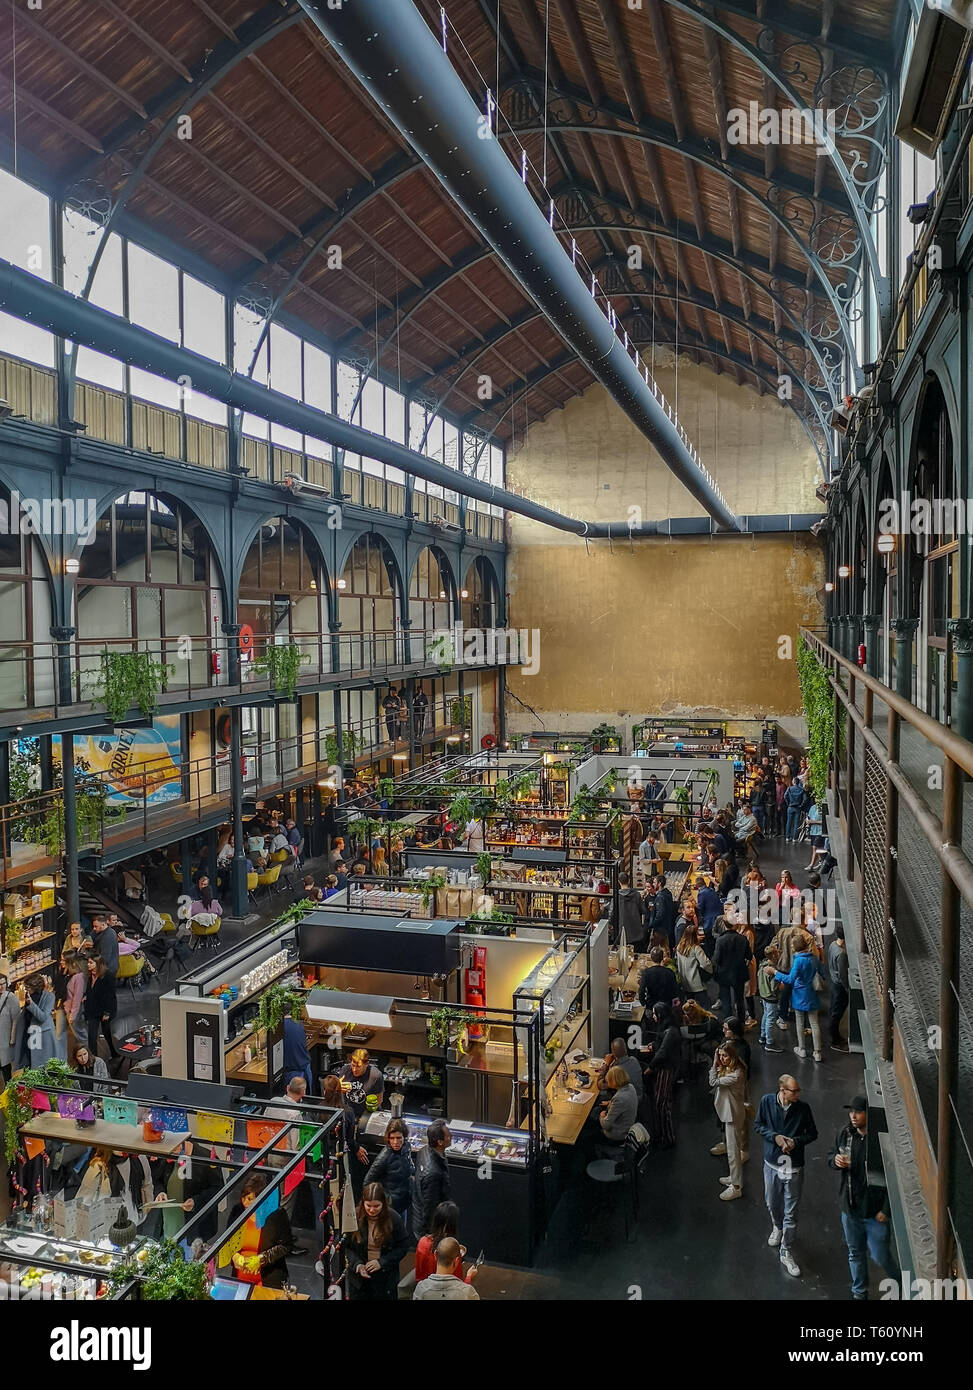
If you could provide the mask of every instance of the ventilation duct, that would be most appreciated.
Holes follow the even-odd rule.
[[[357,79],[438,179],[548,320],[603,385],[689,491],[723,529],[739,530],[741,525],[689,449],[592,296],[530,192],[451,65],[441,45],[410,0],[358,0],[335,7],[326,0],[298,1]]]

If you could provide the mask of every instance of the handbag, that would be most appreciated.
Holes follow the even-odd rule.
[[[826,988],[825,983],[819,971],[816,971],[812,983],[813,989],[817,992],[823,992]]]

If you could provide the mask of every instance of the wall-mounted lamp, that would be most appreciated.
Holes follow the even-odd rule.
[[[838,569],[838,577],[842,579],[847,579],[851,574],[851,568],[847,565],[841,565]]]
[[[468,590],[464,588],[461,591],[461,598],[465,599],[469,597]]]
[[[824,586],[825,592],[830,593],[834,591],[835,587],[834,583],[830,581],[827,581]]]
[[[339,578],[336,582],[336,588],[339,590],[345,590],[347,586],[347,582],[344,578]]]
[[[877,548],[880,554],[889,554],[895,551],[896,547],[896,538],[893,532],[882,532],[877,539]]]
[[[65,572],[74,575],[79,573],[80,569],[80,562],[76,557],[71,557],[65,560]]]
[[[408,760],[408,755],[404,753],[397,753],[392,755],[392,761],[407,762]]]

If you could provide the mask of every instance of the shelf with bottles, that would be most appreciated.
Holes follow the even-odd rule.
[[[7,980],[10,985],[25,979],[54,965],[54,957],[49,954],[36,959],[29,957],[27,963],[19,962],[18,969],[7,973]]]
[[[21,938],[18,944],[9,948],[7,954],[12,957],[17,955],[32,946],[37,946],[42,942],[56,937],[57,933],[53,931],[41,931],[31,936]]]
[[[513,993],[513,1008],[535,1008],[542,1014],[539,1022],[541,1046],[549,1048],[557,1032],[571,1013],[587,1010],[587,991],[589,983],[588,948],[587,939],[575,939],[565,936],[559,944],[546,953],[528,974]]]

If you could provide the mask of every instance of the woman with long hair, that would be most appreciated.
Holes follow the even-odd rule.
[[[88,1048],[94,1057],[98,1052],[98,1031],[103,1032],[111,1057],[115,1060],[119,1055],[112,1033],[111,1023],[117,1012],[117,1001],[115,976],[108,973],[104,960],[99,957],[93,957],[88,960],[89,980],[83,1003],[83,1012],[86,1023]]]
[[[415,1276],[417,1284],[437,1271],[436,1251],[439,1241],[445,1238],[458,1238],[459,1209],[456,1203],[448,1200],[439,1204],[433,1213],[430,1231],[419,1240],[415,1254]],[[453,1267],[453,1276],[463,1279],[463,1259],[464,1247],[460,1246],[461,1252]],[[472,1265],[465,1277],[465,1283],[472,1283],[476,1276],[476,1267]]]
[[[411,1150],[408,1142],[409,1134],[407,1123],[400,1118],[392,1118],[386,1128],[384,1145],[369,1167],[364,1178],[365,1186],[379,1182],[386,1192],[390,1204],[406,1224],[411,1206],[414,1169]]]
[[[345,1238],[349,1298],[354,1300],[371,1301],[396,1301],[399,1276],[399,1266],[409,1247],[403,1220],[390,1206],[384,1189],[380,1183],[366,1183],[357,1209],[358,1229]]]
[[[681,1035],[671,1008],[667,1004],[657,1003],[653,1008],[652,1021],[659,1040],[652,1045],[648,1069],[648,1079],[651,1085],[654,1139],[660,1148],[666,1149],[674,1147],[676,1141],[673,1117],[673,1100],[677,1073],[681,1059]]]
[[[729,1174],[719,1180],[724,1189],[720,1196],[721,1201],[736,1200],[742,1196],[742,1173],[743,1133],[745,1122],[745,1096],[746,1078],[745,1069],[732,1043],[724,1042],[716,1051],[709,1075],[709,1083],[714,1092],[714,1105],[718,1117],[723,1124],[725,1140],[711,1151],[716,1154],[727,1153]]]
[[[795,951],[789,972],[778,970],[775,975],[776,982],[790,986],[791,994],[790,1005],[794,1013],[798,1041],[793,1051],[800,1057],[806,1059],[805,1030],[809,1025],[812,1036],[814,1062],[822,1062],[820,1022],[818,1016],[820,1005],[819,997],[813,983],[818,972],[818,961],[814,951],[814,940],[806,933],[802,932],[795,942]]]
[[[87,971],[85,958],[78,952],[65,952],[62,956],[66,982],[64,987],[63,1010],[68,1031],[67,1054],[69,1058],[73,1055],[75,1048],[84,1041],[87,1035],[87,1030],[84,1024],[83,1001],[87,984]]]
[[[709,1002],[709,995],[705,985],[712,972],[711,964],[699,940],[700,933],[694,920],[687,923],[678,941],[674,958],[681,987],[681,997],[694,999],[697,1003],[705,1004]]]

